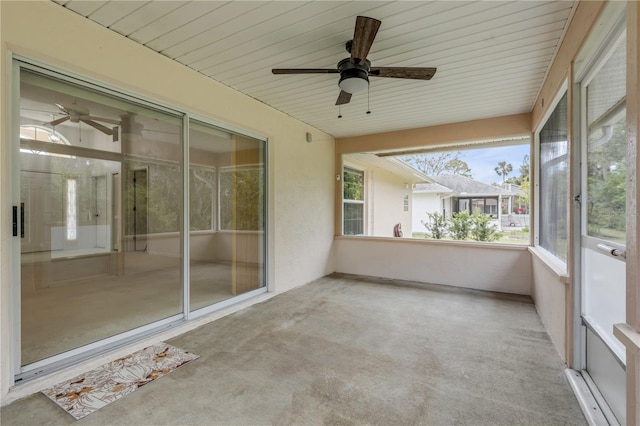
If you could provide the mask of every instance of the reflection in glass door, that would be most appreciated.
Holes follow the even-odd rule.
[[[20,129],[19,152],[20,202],[24,210],[20,255],[20,343],[18,353],[23,372],[40,370],[40,361],[61,359],[73,355],[78,348],[101,349],[106,342],[183,317],[183,299],[181,235],[182,221],[182,117],[110,96],[24,69],[20,73]],[[135,186],[119,176],[129,176],[132,171],[139,183]],[[124,214],[135,198],[136,215]]]
[[[92,176],[93,184],[93,194],[94,200],[93,204],[94,211],[92,212],[94,220],[93,226],[96,232],[96,241],[95,246],[98,248],[107,249],[108,228],[107,205],[108,201],[107,194],[107,175]]]
[[[147,102],[73,83],[69,78],[20,62],[20,139],[14,144],[19,161],[14,172],[19,182],[19,210],[22,217],[15,236],[20,239],[19,268],[15,288],[21,296],[14,333],[17,376],[22,379],[45,370],[55,363],[67,363],[79,356],[108,349],[123,341],[145,336],[161,327],[210,312],[231,302],[236,296],[247,297],[265,291],[265,189],[266,141],[222,129],[205,122],[187,119],[184,115]],[[183,205],[185,188],[189,189],[188,205]],[[184,126],[188,126],[188,138],[183,142]]]
[[[585,337],[585,372],[620,424],[625,424],[625,363],[625,348],[613,335],[613,324],[625,322],[625,253],[626,233],[625,229],[626,211],[626,139],[625,135],[626,113],[626,87],[625,83],[626,51],[625,37],[623,33],[608,53],[607,58],[583,84],[582,93],[585,114],[583,128],[582,195],[581,209],[582,319]]]
[[[264,184],[265,147],[263,141],[232,133],[205,123],[191,120],[189,124],[189,203],[190,311],[195,311],[235,296],[248,293],[264,286],[265,243]]]

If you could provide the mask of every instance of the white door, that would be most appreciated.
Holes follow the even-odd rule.
[[[626,387],[625,368],[625,348],[613,335],[613,324],[625,322],[625,254],[626,234],[625,230],[626,210],[626,140],[625,133],[626,113],[625,62],[626,38],[623,32],[604,53],[582,85],[582,135],[581,256],[583,347],[583,370],[603,408],[605,414],[614,415],[620,424],[625,424]]]

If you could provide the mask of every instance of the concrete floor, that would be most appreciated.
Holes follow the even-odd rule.
[[[199,359],[77,422],[90,425],[120,424],[125,425],[374,424],[389,425],[412,424],[452,425],[585,424],[585,420],[563,374],[563,365],[528,298],[335,274],[286,293],[173,339],[169,343],[200,355]],[[1,425],[74,424],[75,420],[39,393],[1,408]]]

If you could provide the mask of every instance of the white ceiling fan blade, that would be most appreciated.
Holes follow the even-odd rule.
[[[54,105],[59,108],[62,112],[68,115],[70,115],[70,112],[68,108],[62,104],[58,103],[55,103]]]
[[[98,130],[107,135],[113,135],[113,130],[91,120],[80,118],[80,121],[84,122],[86,124],[91,126]]]
[[[55,126],[70,119],[70,116],[67,116],[60,118],[47,123],[44,124],[48,124],[52,126]]]
[[[102,117],[100,117],[85,115],[87,116],[81,116],[82,119],[97,121],[116,125],[121,125],[121,121]]]

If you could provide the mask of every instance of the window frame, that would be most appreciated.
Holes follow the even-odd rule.
[[[192,311],[189,305],[190,279],[188,267],[183,267],[180,279],[182,290],[182,311],[178,314],[126,331],[26,365],[21,365],[21,350],[20,345],[21,323],[20,291],[15,291],[10,315],[13,320],[12,332],[15,337],[9,350],[13,354],[11,385],[20,380],[28,380],[43,373],[48,373],[61,366],[74,365],[77,360],[88,357],[97,350],[110,349],[132,339],[140,341],[163,328],[204,317],[234,304],[273,290],[269,278],[271,257],[269,251],[271,244],[269,240],[271,225],[269,212],[270,198],[269,187],[273,184],[270,165],[270,141],[268,137],[192,111],[189,107],[175,105],[160,98],[150,97],[113,84],[89,77],[67,68],[63,68],[14,53],[9,57],[10,69],[9,73],[12,114],[19,118],[21,72],[26,71],[54,80],[111,97],[117,100],[178,118],[181,123],[182,143],[179,162],[181,166],[182,206],[180,213],[183,218],[188,218],[189,188],[189,120],[193,119],[228,132],[256,140],[262,143],[263,162],[260,166],[263,174],[261,187],[262,191],[261,205],[263,209],[261,220],[264,227],[260,232],[264,234],[261,250],[264,267],[262,274],[262,286],[256,289]],[[83,154],[86,148],[60,142],[51,144],[51,150],[39,154],[72,158]],[[183,259],[189,259],[189,229],[188,220],[180,220],[179,230],[183,235],[179,249]],[[92,148],[92,158],[110,161],[119,161],[124,164],[125,160],[121,153]],[[19,145],[12,144],[10,155],[14,161],[7,174],[15,177],[19,172]],[[20,179],[15,179],[10,188],[12,204],[21,206],[24,214],[24,204],[20,202]],[[11,125],[12,140],[20,141],[20,124]],[[9,268],[20,271],[20,256],[15,256]],[[19,248],[20,241],[16,241],[11,250]],[[122,169],[120,173],[125,176],[126,169]]]
[[[569,239],[571,234],[571,220],[570,222],[571,209],[569,198],[562,200],[566,203],[567,237],[567,249],[566,254],[567,260],[562,259],[540,244],[540,232],[543,221],[540,202],[541,198],[540,184],[541,172],[540,168],[541,164],[540,153],[541,145],[540,134],[564,96],[567,95],[567,142],[568,146],[567,159],[567,189],[570,195],[572,191],[571,173],[570,172],[572,166],[571,149],[571,139],[572,135],[569,132],[571,121],[571,112],[570,108],[571,94],[568,89],[568,80],[565,79],[558,90],[534,132],[533,143],[533,161],[535,173],[529,173],[533,175],[533,188],[531,188],[534,199],[533,205],[534,221],[533,246],[544,254],[544,257],[557,268],[565,274],[568,269],[568,262],[570,251]]]
[[[341,192],[342,218],[342,235],[359,236],[366,236],[366,223],[367,181],[366,171],[354,166],[343,164]],[[362,234],[345,234],[345,204],[355,204],[362,205]],[[345,176],[348,173],[360,174],[362,177],[362,200],[356,200],[345,198],[344,193],[344,186],[346,181]]]

